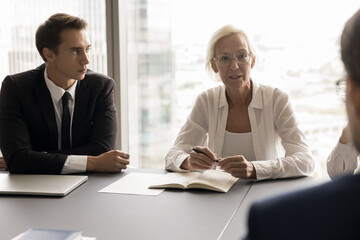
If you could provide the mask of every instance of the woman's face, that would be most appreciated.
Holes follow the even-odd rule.
[[[235,88],[241,88],[241,87],[249,84],[250,78],[250,72],[253,67],[255,62],[248,49],[249,49],[244,37],[240,34],[231,34],[233,35],[226,36],[222,38],[216,43],[215,48],[215,59],[211,59],[211,65],[215,73],[219,73],[222,81],[226,87]],[[236,57],[240,63],[236,62]],[[241,60],[245,58],[249,60]]]

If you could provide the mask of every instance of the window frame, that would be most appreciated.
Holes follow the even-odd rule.
[[[124,151],[129,152],[129,128],[128,99],[127,64],[127,20],[127,13],[128,1],[106,0],[106,28],[107,48],[108,76],[114,79],[115,83],[115,104],[118,112],[117,117],[118,115],[117,123],[118,123],[116,143],[115,144],[115,148]],[[139,159],[132,159],[131,163],[134,167],[139,165]]]

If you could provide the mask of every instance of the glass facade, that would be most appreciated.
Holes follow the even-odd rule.
[[[78,16],[85,19],[88,23],[88,27],[87,31],[92,45],[89,68],[105,74],[107,73],[105,14],[105,1],[95,0],[62,0],[57,1],[35,0],[23,1],[25,0],[15,0],[1,7],[0,12],[0,20],[3,23],[0,28],[0,56],[1,66],[0,71],[1,81],[6,75],[24,71],[35,68],[44,62],[37,51],[35,44],[35,34],[37,27],[53,14],[62,12]]]
[[[134,21],[128,23],[128,48],[131,49],[128,64],[128,74],[129,97],[128,106],[129,124],[129,149],[132,159],[136,159],[139,167],[146,168],[163,168],[164,164],[163,157],[167,152],[172,135],[168,133],[172,126],[173,118],[172,114],[174,103],[173,92],[174,88],[173,75],[173,55],[171,33],[171,1],[163,0],[136,0],[131,2],[131,11]]]

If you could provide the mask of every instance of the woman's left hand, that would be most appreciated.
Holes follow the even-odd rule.
[[[253,164],[249,161],[248,161],[241,155],[237,155],[235,156],[231,156],[221,159],[218,164],[220,168],[221,169],[229,173],[233,176],[237,178],[246,179],[256,179],[256,171]]]

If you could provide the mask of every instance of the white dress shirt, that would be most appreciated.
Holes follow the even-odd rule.
[[[345,174],[356,174],[360,172],[359,163],[358,164],[359,160],[359,154],[352,143],[343,144],[339,142],[338,142],[328,157],[327,162],[327,171],[331,179],[333,179],[337,176]]]
[[[55,112],[55,115],[58,133],[58,149],[61,149],[61,132],[62,110],[62,103],[61,98],[66,91],[60,87],[59,87],[52,82],[48,77],[47,72],[47,67],[44,72],[44,76],[46,84],[48,88],[52,99]],[[68,174],[82,172],[86,172],[87,156],[79,155],[69,155],[66,161],[62,170],[61,174]],[[71,127],[72,125],[73,114],[75,103],[75,93],[77,82],[77,80],[70,88],[66,90],[71,95],[71,99],[69,103],[69,107],[71,120]],[[71,131],[70,133],[70,140],[71,138]]]
[[[252,162],[256,170],[257,179],[283,178],[288,177],[310,175],[314,168],[314,163],[310,149],[305,140],[305,136],[298,127],[298,123],[293,109],[291,105],[287,94],[278,89],[263,85],[257,84],[253,81],[253,87],[252,100],[248,108],[249,117],[251,126],[253,146],[256,160]],[[223,146],[228,113],[228,104],[226,99],[225,86],[221,85],[210,89],[202,93],[197,97],[196,102],[186,122],[180,131],[174,144],[165,157],[167,170],[176,171],[183,171],[180,166],[184,160],[188,157],[191,150],[194,146],[208,146],[217,156],[221,156]]]

